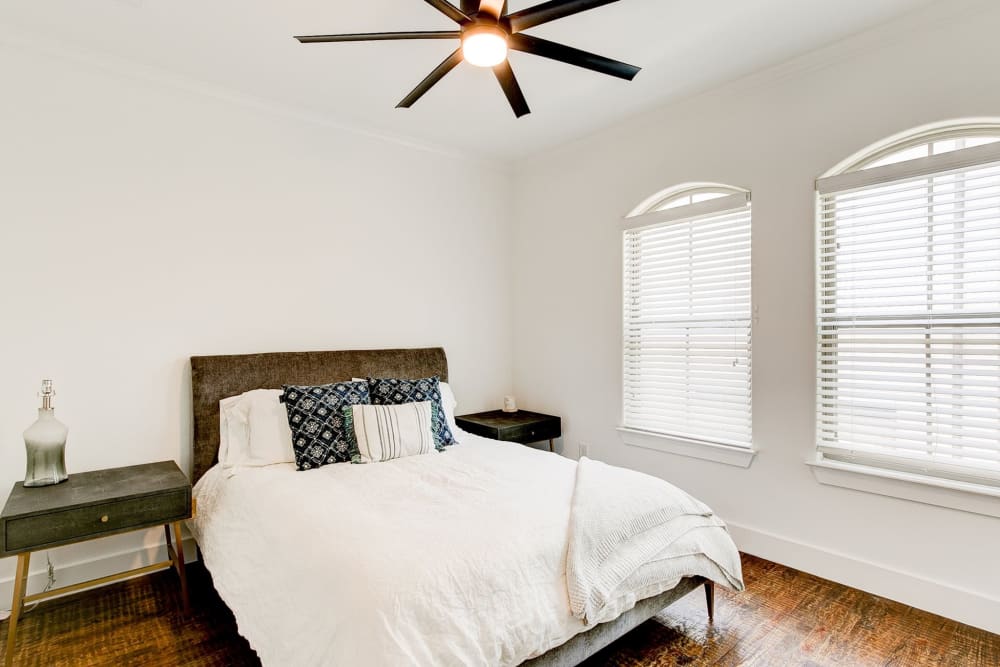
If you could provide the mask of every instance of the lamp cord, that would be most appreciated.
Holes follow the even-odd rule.
[[[56,582],[54,566],[48,552],[46,552],[47,570],[47,583],[41,593],[45,593],[52,589]],[[25,614],[35,609],[41,601],[39,601],[23,608],[22,614]],[[0,610],[0,621],[6,620],[11,614],[11,610]]]

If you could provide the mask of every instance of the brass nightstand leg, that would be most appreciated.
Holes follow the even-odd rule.
[[[26,552],[18,555],[12,602],[11,613],[9,620],[8,636],[4,662],[4,667],[12,667],[16,640],[16,626],[23,607],[23,601],[25,596],[28,576],[28,569],[30,561],[30,553]]]
[[[190,604],[188,586],[186,577],[185,562],[181,531],[181,521],[165,526],[166,541],[168,553],[168,557],[172,560],[180,581],[183,606],[185,614],[190,612]],[[171,531],[173,531],[173,542],[171,538]]]

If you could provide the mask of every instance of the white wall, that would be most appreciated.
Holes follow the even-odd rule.
[[[659,475],[703,498],[733,525],[738,542],[748,551],[1000,633],[1000,578],[996,566],[1000,545],[1000,520],[962,512],[817,484],[804,461],[814,452],[814,324],[813,269],[814,179],[851,153],[890,134],[925,123],[957,117],[1000,115],[1000,40],[995,39],[1000,9],[992,2],[952,2],[750,78],[642,116],[517,165],[514,254],[515,390],[520,404],[563,415],[566,453],[574,456],[580,443],[589,443],[591,456]],[[754,434],[760,453],[749,470],[622,445],[615,428],[620,420],[621,295],[620,219],[646,197],[665,187],[687,181],[721,182],[749,188],[753,194],[754,301],[761,315],[753,336]]]
[[[514,386],[520,405],[563,415],[567,454],[586,441],[593,456],[661,475],[705,499],[730,522],[741,545],[755,553],[1000,632],[1000,579],[994,567],[1000,548],[1000,520],[820,485],[803,464],[813,445],[813,179],[846,155],[889,134],[937,119],[1000,114],[1000,43],[994,38],[1000,10],[955,19],[939,7],[934,12],[644,116],[516,165],[515,210],[507,210],[508,173],[494,165],[346,131],[326,122],[100,58],[33,49],[29,41],[0,38],[0,491],[24,475],[20,432],[33,420],[41,378],[55,379],[57,413],[71,428],[67,455],[70,472],[163,459],[190,465],[189,355],[195,354],[422,345],[445,345],[462,410],[486,409]],[[722,181],[751,188],[754,196],[755,300],[761,315],[754,332],[755,439],[761,454],[748,470],[623,446],[614,430],[620,418],[620,217],[653,191],[688,180]],[[149,561],[161,540],[157,530],[51,551],[60,584]],[[0,609],[6,608],[14,562],[0,560]],[[955,0],[948,8],[993,4]]]
[[[492,408],[511,387],[510,242],[506,171],[466,158],[342,130],[333,125],[89,54],[38,50],[16,37],[0,38],[0,495],[25,474],[22,431],[34,420],[41,378],[54,379],[56,413],[71,429],[66,453],[69,473],[173,458],[188,471],[191,440],[189,355],[198,354],[444,345],[462,411]],[[152,531],[51,551],[60,585],[121,566],[147,562],[163,536]],[[15,559],[0,559],[0,609],[7,609]],[[43,571],[45,559],[39,555],[31,572]],[[85,564],[122,551],[111,561]]]

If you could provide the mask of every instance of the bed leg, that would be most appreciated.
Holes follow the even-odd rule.
[[[711,581],[706,581],[704,585],[705,589],[706,601],[709,621],[710,623],[714,622],[715,590],[715,584]]]

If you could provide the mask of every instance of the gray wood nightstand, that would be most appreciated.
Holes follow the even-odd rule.
[[[561,436],[561,421],[560,417],[521,410],[511,413],[496,410],[460,416],[456,416],[456,424],[464,430],[474,434],[498,440],[516,442],[524,444],[549,440],[549,450],[554,452],[554,439]]]
[[[185,612],[189,609],[189,602],[181,537],[181,522],[192,516],[191,484],[173,460],[156,463],[74,474],[65,482],[54,486],[25,488],[21,482],[15,484],[0,517],[0,557],[18,555],[17,566],[4,663],[5,667],[12,666],[16,639],[16,626],[24,605],[89,587],[172,567],[178,572]],[[25,595],[31,552],[152,527],[159,525],[165,528],[168,560],[117,574],[32,595]]]

